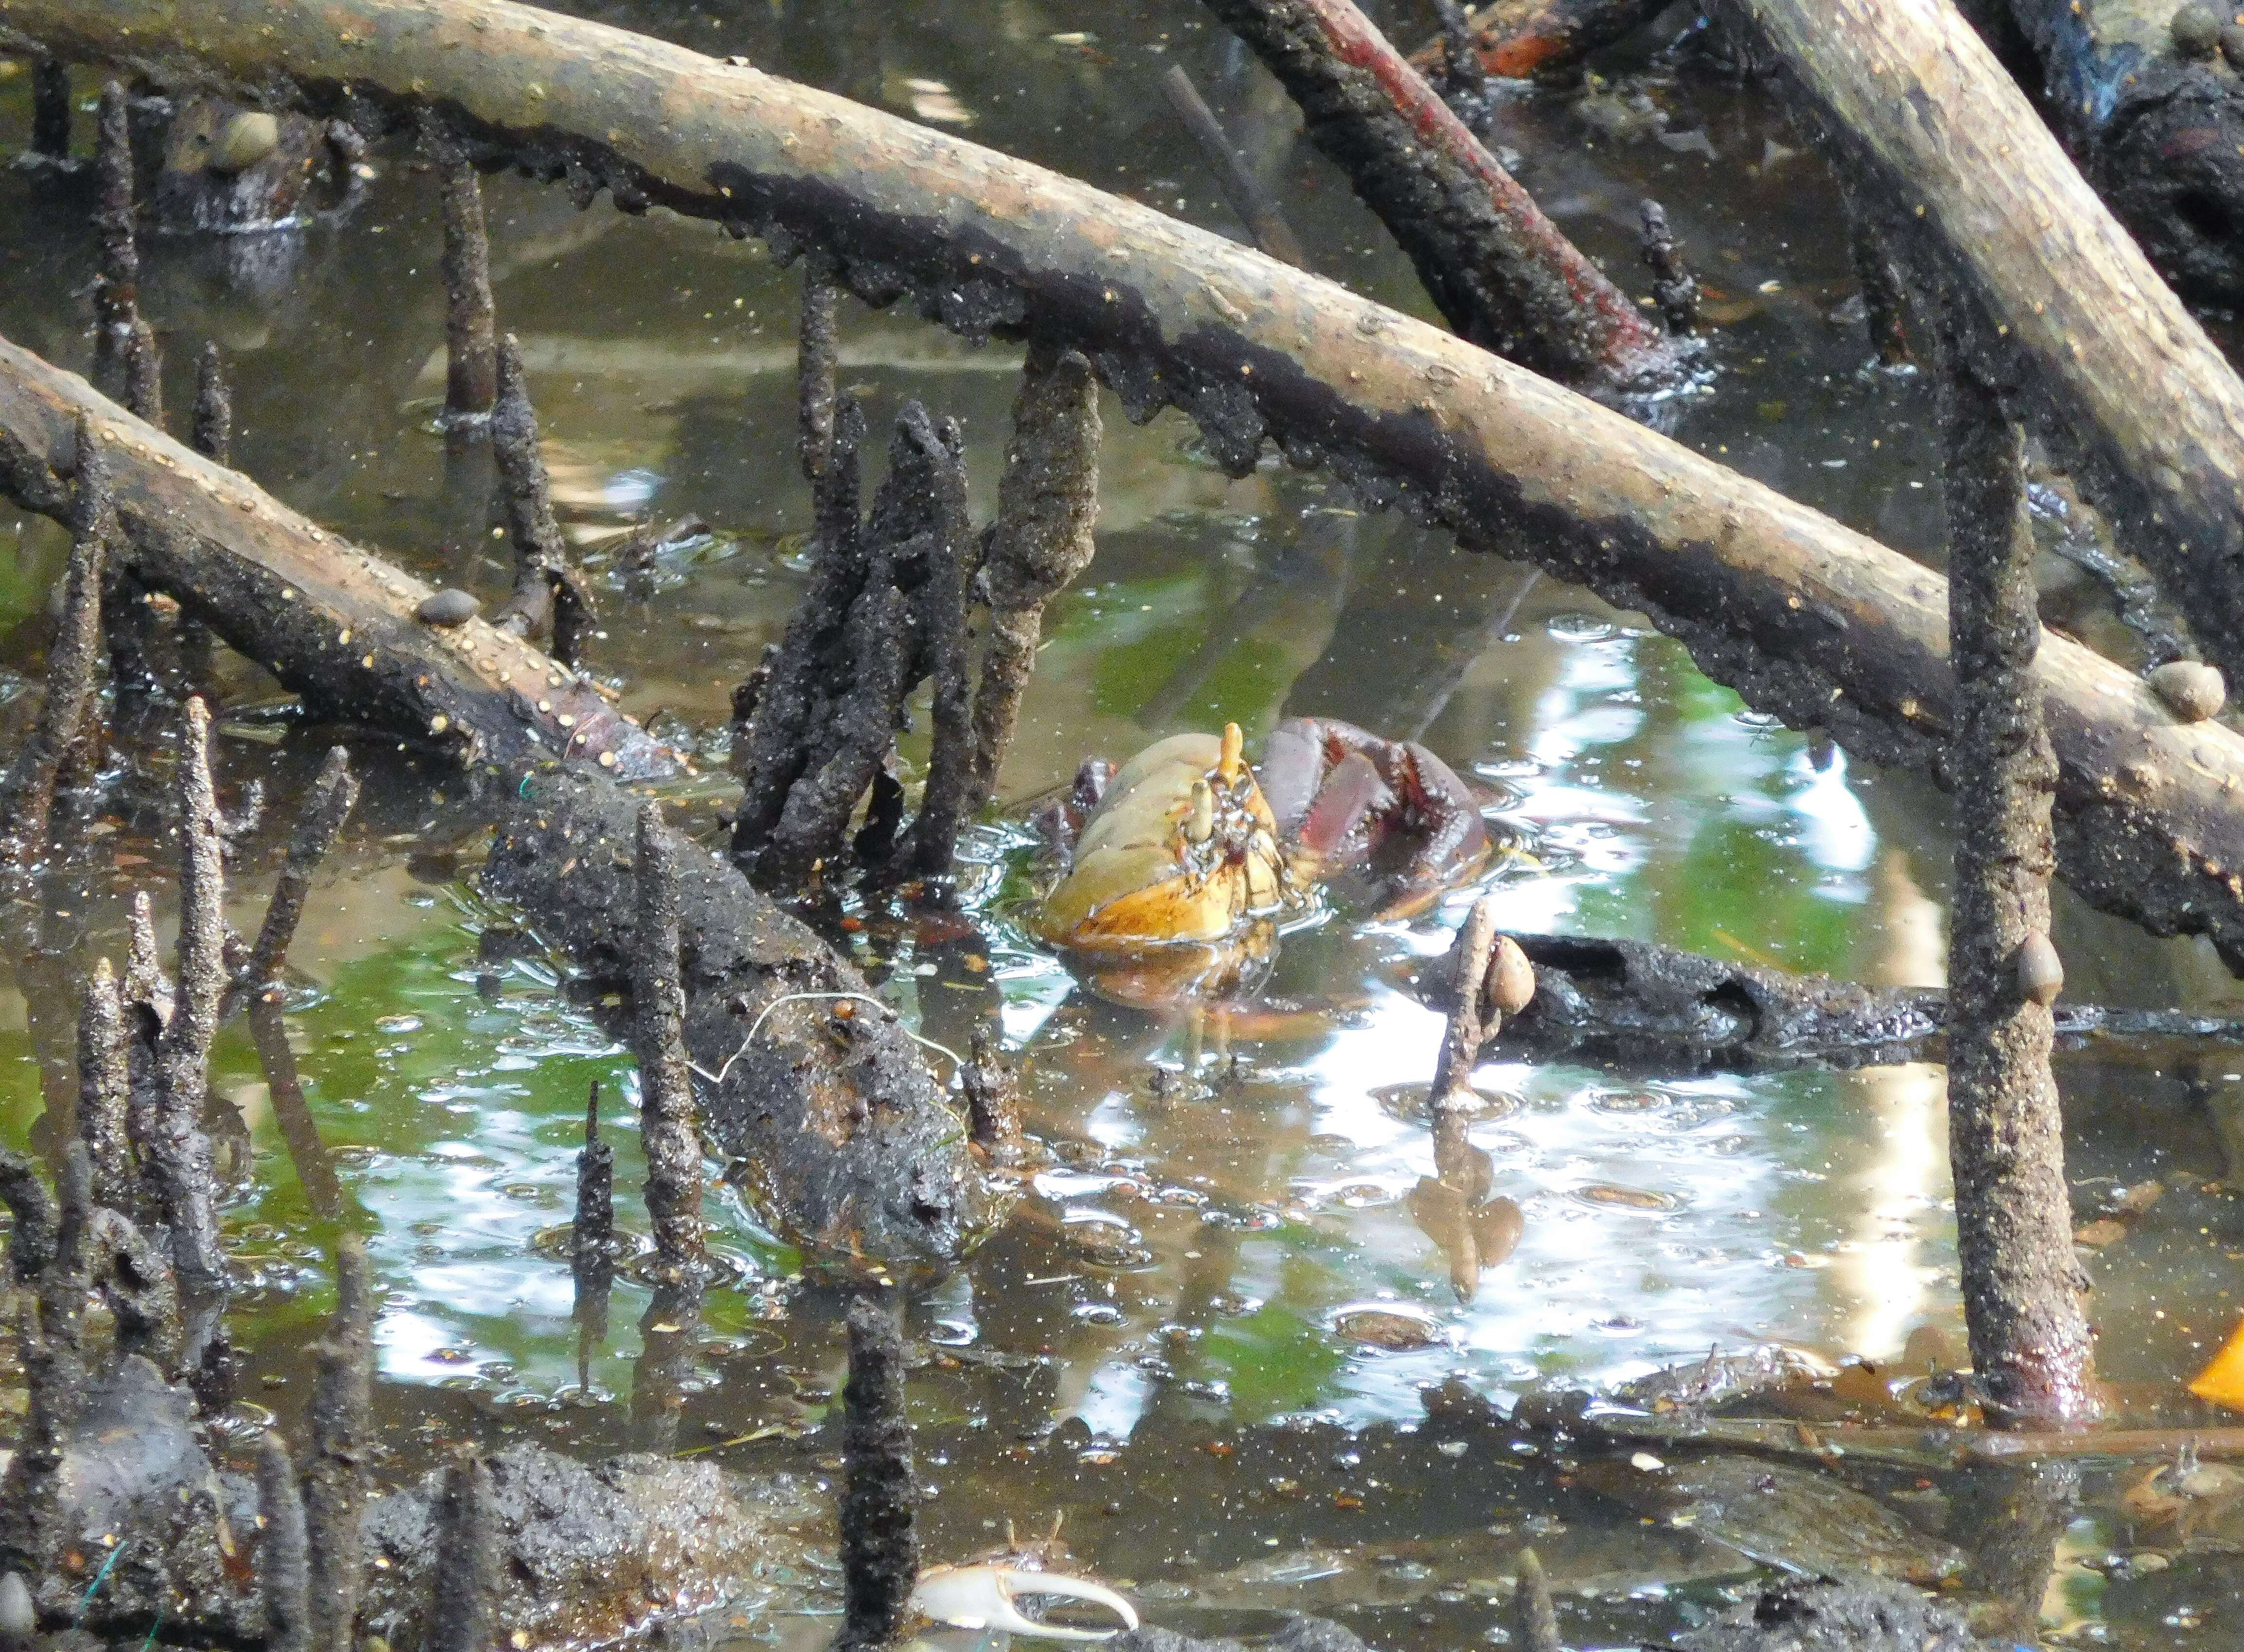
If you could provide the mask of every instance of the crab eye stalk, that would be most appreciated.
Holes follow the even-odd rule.
[[[1227,785],[1236,783],[1246,772],[1243,756],[1243,734],[1237,722],[1228,722],[1222,734],[1217,771],[1219,775]]]
[[[1212,789],[1205,779],[1196,779],[1192,782],[1188,810],[1184,825],[1186,836],[1193,843],[1205,843],[1213,835],[1214,825],[1214,800]]]

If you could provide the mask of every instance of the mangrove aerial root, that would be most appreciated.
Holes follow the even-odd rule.
[[[186,708],[179,762],[180,916],[173,1003],[156,1044],[157,1110],[152,1137],[143,1146],[170,1252],[183,1288],[197,1295],[217,1291],[226,1281],[217,1219],[218,1190],[212,1146],[202,1123],[208,1094],[210,1055],[229,980],[225,957],[223,843],[209,760],[210,716],[200,699],[190,699]]]
[[[1653,276],[1653,297],[1671,335],[1686,337],[1697,332],[1700,290],[1671,232],[1664,208],[1658,201],[1647,199],[1639,204],[1641,256]]]
[[[961,1082],[969,1107],[969,1135],[973,1143],[999,1164],[1017,1163],[1022,1155],[1024,1135],[1021,1100],[1015,1074],[998,1053],[995,1039],[988,1027],[977,1026],[970,1037],[970,1059],[961,1070]]]
[[[1686,376],[1675,346],[1551,221],[1465,125],[1350,0],[1209,0],[1210,10],[1261,57],[1301,106],[1311,141],[1348,174],[1356,192],[1407,253],[1437,308],[1460,336],[1564,383],[1608,397],[1671,389]]]
[[[125,1005],[115,972],[108,958],[97,958],[91,972],[78,1025],[78,1131],[90,1154],[93,1198],[98,1203],[129,1214],[139,1209],[139,1175],[134,1154],[130,1119],[131,1079]]]
[[[705,1268],[703,1150],[683,1034],[685,1004],[679,965],[679,845],[663,821],[659,804],[649,799],[639,811],[636,838],[636,913],[632,1042],[641,1077],[642,1139],[646,1164],[645,1195],[660,1268],[675,1277],[698,1276]]]
[[[30,739],[8,771],[0,796],[9,819],[0,832],[0,861],[12,870],[22,870],[44,857],[50,842],[57,785],[65,768],[87,772],[94,764],[81,749],[96,738],[98,728],[97,672],[103,655],[103,593],[107,574],[107,543],[111,527],[106,472],[90,417],[80,419],[78,434],[80,458],[75,491],[73,538],[65,575],[62,615],[49,654],[44,696]]]
[[[191,430],[191,446],[217,464],[230,466],[233,420],[232,395],[222,353],[215,341],[206,342],[199,359]]]
[[[95,154],[97,194],[94,221],[98,241],[98,273],[93,289],[95,330],[92,381],[97,389],[121,403],[128,400],[127,367],[137,308],[139,263],[137,246],[135,185],[127,95],[121,83],[110,79],[101,89],[98,108]]]
[[[359,796],[359,784],[349,770],[347,750],[339,745],[330,748],[294,826],[282,870],[246,965],[236,978],[243,989],[258,992],[276,980],[301,919],[314,874],[336,840]]]
[[[1296,267],[1308,267],[1304,251],[1273,194],[1241,158],[1184,66],[1173,62],[1161,76],[1161,88],[1172,111],[1195,143],[1226,200],[1261,252]]]
[[[1848,208],[1849,251],[1855,273],[1868,337],[1879,365],[1889,369],[1905,368],[1910,361],[1900,275],[1880,244],[1880,227],[1873,217],[1850,200]]]
[[[368,1467],[375,1445],[371,1390],[375,1303],[363,1237],[345,1233],[338,1242],[336,1256],[337,1306],[324,1336],[311,1347],[315,1373],[308,1414],[311,1447],[302,1474],[311,1577],[310,1644],[314,1652],[355,1652],[359,1604],[364,1590],[365,1513],[370,1482]]]
[[[497,1593],[501,1580],[496,1497],[489,1465],[479,1453],[463,1449],[447,1468],[436,1509],[435,1565],[425,1645],[429,1652],[490,1652],[497,1615]]]
[[[601,1138],[599,1125],[600,1084],[595,1080],[590,1085],[586,1107],[584,1146],[578,1155],[576,1198],[571,1234],[573,1259],[579,1273],[608,1259],[614,1232],[614,1163],[612,1146]]]
[[[552,505],[550,480],[539,445],[539,426],[527,392],[518,342],[509,333],[497,344],[496,399],[490,416],[492,449],[506,504],[509,535],[516,558],[516,579],[510,595],[490,616],[493,626],[530,640],[551,636],[552,658],[573,670],[597,617],[590,589],[571,561]]]
[[[260,1527],[256,1556],[260,1599],[266,1620],[265,1652],[311,1652],[310,1598],[311,1567],[305,1510],[293,1460],[279,1433],[268,1429],[260,1437],[257,1476]]]
[[[1563,1644],[1558,1630],[1551,1587],[1540,1557],[1531,1547],[1521,1548],[1517,1559],[1517,1589],[1513,1601],[1514,1641],[1525,1652],[1562,1652]]]
[[[1012,430],[979,586],[990,618],[973,712],[972,809],[990,802],[1039,646],[1043,608],[1086,570],[1094,554],[1101,430],[1095,377],[1085,355],[1038,341],[1031,347],[1012,411]]]
[[[436,173],[440,188],[443,247],[440,271],[446,298],[447,376],[443,417],[448,425],[479,422],[491,415],[497,395],[497,344],[487,221],[478,175],[462,146],[439,117],[425,110],[421,112],[420,141]]]
[[[853,1298],[847,1313],[848,1374],[843,1392],[844,1482],[838,1509],[845,1596],[845,1620],[836,1644],[841,1652],[866,1652],[891,1644],[903,1626],[918,1564],[913,1506],[911,1434],[905,1405],[905,1349],[900,1302],[892,1292],[874,1290]]]
[[[2062,978],[2050,942],[2051,801],[2058,775],[2032,660],[2040,633],[2031,565],[2036,550],[2025,512],[2023,431],[1960,350],[1948,350],[1944,362],[1943,411],[1950,551],[1950,629],[1961,712],[1957,738],[1955,883],[1949,964],[1948,1089],[1960,1270],[1973,1361],[1991,1418],[2012,1427],[2078,1425],[2096,1415],[2090,1333],[2081,1310],[2058,1094],[2051,1067],[2053,1002]]]
[[[31,1284],[44,1269],[53,1256],[57,1215],[55,1201],[29,1156],[0,1146],[0,1205],[4,1205],[13,1216],[10,1256],[10,1275],[19,1286]]]
[[[849,663],[842,639],[852,606],[867,581],[860,508],[860,450],[866,430],[862,410],[855,395],[843,395],[836,405],[826,468],[816,484],[812,577],[776,647],[758,667],[762,681],[754,694],[754,714],[746,741],[742,796],[731,840],[732,860],[754,881],[766,850],[808,762],[815,711],[826,686],[848,680]],[[747,683],[735,701],[747,697]]]
[[[1430,1114],[1436,1118],[1458,1107],[1470,1095],[1471,1077],[1483,1043],[1500,1030],[1501,1016],[1488,1017],[1484,986],[1492,964],[1497,937],[1497,898],[1484,895],[1476,902],[1453,944],[1450,965],[1453,999],[1428,1100]]]
[[[42,57],[34,65],[32,81],[32,114],[30,153],[52,165],[60,166],[69,163],[73,121],[72,93],[68,64],[57,59]]]
[[[814,252],[803,260],[802,290],[798,342],[798,462],[805,480],[818,490],[827,475],[835,441],[838,392],[838,311],[842,288],[835,281],[832,260]]]
[[[947,878],[951,873],[957,836],[971,792],[974,746],[968,665],[965,590],[970,530],[961,433],[955,420],[946,419],[938,431],[939,453],[931,454],[930,520],[913,611],[922,664],[931,682],[929,765],[904,858],[909,871],[926,878]],[[870,782],[877,788],[882,768]]]

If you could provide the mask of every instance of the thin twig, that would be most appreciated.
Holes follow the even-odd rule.
[[[1260,250],[1295,267],[1308,267],[1303,249],[1275,200],[1244,163],[1186,71],[1173,62],[1161,76],[1161,88],[1171,107],[1213,170],[1216,184]]]

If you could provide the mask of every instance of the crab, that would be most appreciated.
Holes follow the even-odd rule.
[[[1259,774],[1245,762],[1241,729],[1176,735],[1149,746],[1119,771],[1098,758],[1084,763],[1066,799],[1042,816],[1048,832],[1072,854],[1067,872],[1038,906],[1032,926],[1041,939],[1109,974],[1135,971],[1201,991],[1235,985],[1247,963],[1267,957],[1276,923],[1320,881],[1344,870],[1369,875],[1382,917],[1401,917],[1422,910],[1482,863],[1490,846],[1471,790],[1439,757],[1417,742],[1389,741],[1337,720],[1295,717],[1281,722],[1269,737]],[[1125,986],[1114,996],[1146,996]]]
[[[909,1613],[926,1622],[958,1628],[1001,1631],[1018,1635],[1062,1641],[1096,1642],[1109,1639],[1119,1630],[1085,1629],[1046,1622],[1024,1614],[1017,1602],[1023,1597],[1054,1597],[1084,1601],[1105,1608],[1118,1619],[1120,1630],[1137,1629],[1139,1617],[1129,1600],[1103,1584],[1052,1568],[1070,1558],[1059,1540],[1059,1521],[1056,1520],[1050,1536],[1022,1545],[1007,1522],[1007,1544],[965,1563],[932,1566],[921,1570],[909,1600]]]

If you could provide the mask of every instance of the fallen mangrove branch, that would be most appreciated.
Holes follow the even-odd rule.
[[[51,53],[123,60],[152,73],[293,82],[308,101],[442,105],[474,139],[554,178],[588,169],[625,194],[833,258],[836,281],[879,302],[913,294],[927,315],[966,335],[1032,331],[1083,351],[1137,419],[1176,404],[1200,422],[1216,459],[1243,474],[1271,437],[1301,461],[1325,459],[1373,505],[1398,504],[1647,615],[1755,708],[1829,735],[1863,758],[1937,772],[1953,721],[1943,581],[1930,571],[1632,423],[1439,330],[1144,207],[962,140],[762,73],[601,25],[493,0],[331,0],[278,11],[245,0],[210,0],[182,10],[154,0],[10,0],[7,37]],[[2060,770],[2057,802],[2060,871],[2085,899],[2162,933],[2203,932],[2244,965],[2244,742],[2215,725],[2181,725],[2139,681],[2075,643],[2046,636],[2038,655]],[[8,489],[23,504],[61,509],[57,470],[5,464]],[[429,727],[409,679],[358,681],[404,726]],[[21,355],[1,352],[0,429],[15,430]],[[269,660],[304,647],[332,657],[332,639],[260,633]],[[42,454],[67,461],[67,432],[46,427]],[[280,593],[267,572],[239,595]],[[644,747],[621,769],[660,762]]]
[[[23,507],[69,522],[79,417],[87,416],[108,464],[118,538],[110,553],[141,583],[163,591],[241,653],[266,667],[316,711],[341,721],[431,740],[471,766],[510,768],[564,755],[635,778],[677,772],[679,758],[616,710],[586,676],[564,669],[538,648],[479,618],[444,626],[416,617],[433,588],[314,525],[248,481],[118,408],[78,378],[0,339],[0,489]]]

